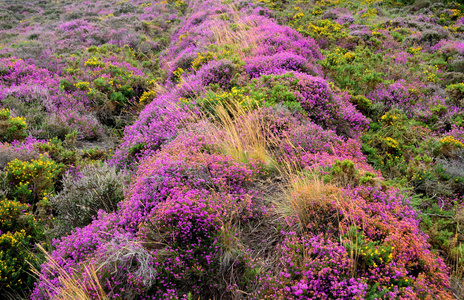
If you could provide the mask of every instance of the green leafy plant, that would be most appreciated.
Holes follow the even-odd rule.
[[[16,140],[23,140],[27,135],[27,128],[26,119],[22,117],[12,117],[9,109],[2,109],[0,112],[0,142],[10,142]]]

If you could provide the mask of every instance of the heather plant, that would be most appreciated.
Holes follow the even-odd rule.
[[[263,74],[278,74],[282,72],[289,71],[295,71],[308,73],[313,72],[313,74],[316,74],[315,70],[311,70],[311,66],[307,59],[299,55],[292,54],[293,53],[282,52],[269,56],[257,56],[247,60],[246,63],[245,69],[251,77],[258,77]]]
[[[54,114],[50,114],[42,124],[40,129],[36,131],[36,136],[40,138],[50,139],[57,138],[61,140],[65,140],[67,135],[71,134],[74,132],[78,132],[78,136],[79,140],[95,141],[101,140],[106,134],[105,130],[97,119],[97,118],[91,115],[87,115],[87,116],[73,110],[62,110]]]
[[[287,107],[306,112],[309,118],[314,122],[324,127],[329,127],[333,128],[339,133],[345,134],[349,136],[355,133],[351,130],[361,131],[366,127],[367,121],[364,116],[360,113],[349,102],[344,101],[347,95],[339,95],[333,92],[327,82],[321,78],[301,73],[292,72],[279,75],[260,76],[259,80],[254,80],[250,86],[252,96],[268,105],[271,105],[283,102]]]
[[[56,299],[67,299],[71,298],[76,299],[89,299],[89,297],[100,300],[105,300],[109,299],[108,297],[102,288],[94,267],[84,267],[82,273],[74,272],[70,273],[63,269],[46,251],[43,247],[39,246],[37,247],[45,254],[45,258],[50,261],[51,268],[59,274],[61,275],[61,282],[63,287],[57,294],[52,291],[48,291],[48,296],[53,297]],[[90,278],[90,284],[86,285],[83,281],[83,278]],[[37,268],[31,271],[36,275],[41,275]]]
[[[310,298],[331,299],[335,298],[342,299],[366,299],[368,285],[360,279],[350,278],[350,272],[353,263],[344,247],[335,243],[326,240],[321,236],[308,237],[310,236],[299,237],[294,233],[289,233],[280,249],[284,257],[282,261],[283,269],[279,277],[275,278],[269,278],[265,285],[264,296],[279,299],[305,299]]]
[[[222,248],[218,237],[221,226],[224,226],[223,219],[232,213],[240,214],[240,210],[226,211],[237,205],[228,202],[233,199],[218,195],[210,195],[211,199],[201,199],[195,200],[196,197],[203,197],[200,191],[193,190],[184,194],[172,198],[158,207],[156,214],[149,218],[151,224],[150,231],[142,230],[150,234],[147,240],[162,241],[167,245],[154,253],[164,252],[162,257],[155,259],[154,264],[157,268],[157,281],[161,283],[156,294],[161,295],[163,290],[175,288],[179,296],[191,292],[192,294],[211,295],[216,294],[223,289],[229,293],[235,292],[221,282],[219,270],[225,267],[220,265]],[[232,265],[240,269],[245,262],[238,254]],[[236,286],[235,288],[247,289],[247,286]],[[161,231],[163,236],[158,236]],[[176,261],[173,266],[171,261]],[[150,238],[153,234],[155,238]],[[205,274],[209,274],[206,279]]]
[[[289,224],[293,224],[294,232],[290,231],[289,236],[295,236],[288,245],[284,243],[282,264],[287,272],[276,281],[271,278],[268,284],[268,292],[283,298],[286,293],[294,293],[294,297],[306,293],[308,297],[320,291],[322,297],[331,298],[332,293],[349,298],[354,296],[343,294],[357,291],[367,298],[387,295],[393,297],[404,295],[424,296],[429,293],[439,294],[446,299],[450,298],[450,294],[440,286],[446,284],[446,269],[443,261],[428,249],[423,247],[422,237],[416,236],[415,232],[419,230],[414,211],[403,203],[404,201],[397,193],[389,196],[378,188],[363,186],[353,189],[347,188],[343,189],[324,184],[315,175],[311,176],[302,174],[294,178],[288,196],[288,202],[278,202],[279,212],[287,216]],[[334,242],[330,248],[339,249],[341,257],[337,260],[329,261],[334,254],[320,257],[324,262],[319,261],[318,256],[303,253],[312,250],[314,246],[300,246],[296,234],[303,231],[303,237],[307,234],[314,239],[318,237]],[[407,217],[409,229],[405,231],[392,228],[379,229],[381,220],[399,220]],[[405,247],[417,249],[417,258],[401,256]],[[335,267],[341,269],[325,273],[316,269],[322,265],[327,266],[330,270]],[[401,208],[398,215],[394,210],[386,209],[386,206]],[[385,202],[373,204],[373,199],[384,199]],[[358,273],[357,280],[353,278],[350,272]],[[301,281],[286,281],[293,276]],[[337,288],[354,285],[355,289]],[[421,264],[421,261],[428,261],[427,266]],[[301,256],[305,259],[306,264],[301,263]],[[331,282],[330,286],[324,286],[326,281]],[[380,213],[382,217],[372,217]],[[296,253],[296,257],[291,257],[292,253]],[[441,284],[435,285],[437,279]],[[301,249],[294,252],[290,249]],[[372,231],[368,228],[378,228]],[[394,251],[400,247],[400,252]]]
[[[95,139],[104,134],[100,124],[91,116],[84,114],[85,110],[85,106],[89,104],[89,100],[83,95],[82,91],[77,91],[71,94],[59,89],[59,80],[55,74],[43,68],[40,68],[32,64],[27,64],[24,60],[11,58],[6,60],[9,65],[8,73],[2,74],[2,86],[4,87],[0,96],[2,102],[9,106],[21,115],[30,118],[31,122],[28,131],[36,137],[43,138],[50,138],[54,136],[60,137],[64,139],[64,135],[71,132],[73,128],[79,131],[81,139]],[[45,112],[47,112],[46,116],[38,117]],[[66,81],[61,80],[62,85]]]
[[[173,139],[176,135],[178,128],[182,127],[182,122],[189,119],[190,115],[186,109],[182,108],[176,104],[179,98],[178,93],[174,92],[156,98],[149,104],[145,108],[140,114],[138,120],[131,126],[126,127],[125,132],[125,138],[117,150],[112,158],[112,162],[120,166],[129,166],[134,164],[137,160],[154,153],[159,150],[162,145]]]
[[[85,257],[79,254],[84,249],[88,249],[99,263],[103,260],[104,265],[98,274],[103,282],[111,275],[113,283],[101,285],[111,295],[147,294],[157,297],[165,297],[170,294],[180,297],[187,294],[217,295],[220,291],[235,293],[230,287],[214,279],[210,272],[218,271],[217,267],[220,261],[219,232],[227,223],[223,220],[233,220],[245,222],[255,215],[252,195],[247,193],[247,184],[258,170],[256,165],[237,163],[224,156],[199,152],[210,138],[210,133],[194,137],[190,133],[179,137],[151,159],[145,161],[139,169],[126,199],[122,202],[116,216],[99,213],[98,220],[66,237],[56,244],[57,250],[51,254],[56,261],[63,253],[75,248],[78,252],[68,261],[57,260],[64,269],[79,266]],[[126,242],[134,239],[134,232],[140,239],[145,250],[138,251],[141,255],[147,250],[146,265],[141,263],[138,267],[127,269],[121,267],[127,264],[124,257],[115,258],[107,248],[114,244],[114,252],[130,251]],[[126,231],[119,243],[100,229],[111,232]],[[57,285],[60,280],[52,280],[54,272],[45,275],[49,285]],[[91,233],[93,242],[80,242],[80,236]],[[37,289],[34,297],[40,298],[46,295]],[[237,263],[236,267],[242,268],[246,263],[246,254],[243,262]],[[115,265],[120,265],[121,269],[117,268],[117,275],[112,271]],[[120,222],[112,223],[114,217],[120,218]],[[212,281],[206,280],[206,272],[208,272]],[[132,283],[131,287],[124,284],[127,280]],[[121,277],[121,281],[113,280]]]
[[[202,83],[202,85],[207,86],[213,84],[221,86],[221,88],[226,89],[230,86],[230,81],[233,77],[235,73],[235,66],[231,61],[227,60],[219,60],[217,61],[212,61],[205,65],[198,71],[198,75]]]
[[[462,203],[464,175],[461,170],[464,138],[462,97],[459,84],[463,82],[463,8],[460,4],[385,0],[255,1],[115,1],[62,2],[0,4],[1,43],[0,50],[0,109],[8,108],[12,116],[27,118],[24,136],[0,145],[0,163],[5,164],[1,195],[27,203],[26,211],[38,213],[49,233],[57,236],[41,269],[31,299],[164,299],[223,298],[332,299],[428,298],[451,299],[449,270],[443,262],[451,266],[452,290],[458,296],[462,258]],[[132,183],[126,182],[126,172],[132,173]],[[110,157],[109,165],[100,162]]]
[[[48,264],[41,267],[42,280],[37,283],[34,291],[31,296],[32,299],[48,299],[60,294],[64,286],[66,277],[72,277],[76,276],[75,270],[81,268],[77,262],[87,259],[83,252],[92,253],[99,247],[106,247],[108,241],[111,240],[111,236],[117,237],[118,233],[114,216],[101,214],[98,221],[94,221],[91,225],[83,228],[77,228],[73,234],[55,242],[55,251],[51,253]],[[78,272],[77,277],[83,293],[90,297],[88,286],[91,288],[95,282],[94,279],[83,272]],[[59,253],[63,254],[70,249],[69,255],[63,256]],[[58,242],[61,242],[62,247],[58,246]]]

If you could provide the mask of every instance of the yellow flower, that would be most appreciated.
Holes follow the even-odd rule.
[[[457,140],[452,136],[448,136],[446,137],[441,139],[440,142],[443,145],[452,145],[456,146],[460,148],[463,148],[464,146],[464,144],[458,140]]]

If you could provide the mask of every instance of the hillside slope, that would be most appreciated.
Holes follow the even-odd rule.
[[[464,75],[460,66],[464,56],[464,8],[455,3],[323,0],[319,1],[171,1],[2,1],[0,61],[0,188],[0,293],[14,299],[453,299],[463,297],[464,127]]]

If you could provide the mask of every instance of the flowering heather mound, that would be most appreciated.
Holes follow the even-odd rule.
[[[464,237],[461,231],[464,219],[464,6],[457,3],[404,0],[315,1],[111,0],[70,1],[0,2],[0,294],[13,299],[386,299],[452,299],[464,296]]]
[[[125,139],[116,152],[111,161],[119,165],[129,165],[134,163],[134,159],[138,159],[149,156],[156,152],[164,144],[172,140],[176,135],[181,126],[186,122],[189,116],[185,110],[179,109],[176,105],[178,100],[177,93],[173,92],[172,93],[157,97],[149,104],[145,108],[140,114],[138,119],[134,125],[130,126],[125,129]]]
[[[269,214],[252,182],[267,174],[262,163],[239,163],[218,153],[214,133],[200,129],[182,134],[151,158],[147,158],[139,168],[126,198],[115,213],[101,215],[91,224],[56,242],[52,257],[68,273],[90,263],[104,269],[98,274],[100,282],[109,282],[103,287],[111,297],[130,298],[137,295],[157,298],[186,297],[189,293],[214,297],[220,294],[238,295],[236,289],[245,289],[257,297],[261,295],[284,298],[289,297],[319,296],[328,299],[338,296],[345,299],[375,293],[378,286],[385,296],[440,294],[444,300],[448,295],[442,288],[448,285],[444,263],[429,251],[424,235],[419,232],[416,215],[394,190],[385,193],[381,189],[369,186],[373,181],[367,181],[356,188],[341,189],[330,185],[315,186],[313,182],[303,182],[296,185],[290,197],[290,210],[294,212],[285,218],[287,230],[275,234],[283,245],[274,249],[280,262],[267,267],[253,251],[258,245],[234,249],[236,273],[230,274],[229,262],[223,260],[232,244],[247,245],[247,236],[229,235],[240,228],[251,226],[258,220],[266,220]],[[52,263],[43,266],[44,272],[32,299],[44,299],[46,290],[60,293],[62,284]],[[223,276],[241,276],[257,267],[268,269],[267,275],[258,272],[243,285],[228,285]],[[306,251],[313,251],[319,256],[305,256]],[[129,266],[128,258],[138,262]],[[90,280],[85,287],[91,291]]]
[[[77,230],[69,236],[55,242],[56,249],[51,257],[68,272],[73,268],[77,270],[84,264],[91,263],[105,268],[98,279],[109,282],[104,287],[111,297],[133,298],[137,295],[151,295],[156,298],[183,297],[188,293],[214,295],[233,292],[236,287],[227,286],[221,279],[221,257],[225,247],[222,243],[230,243],[225,235],[240,222],[247,223],[261,214],[253,193],[248,186],[259,173],[259,164],[240,164],[220,154],[209,154],[201,150],[211,141],[211,137],[190,134],[181,136],[140,166],[126,198],[121,204],[117,212],[110,214],[100,214],[97,220],[86,227]],[[32,299],[48,299],[46,291],[54,290],[53,294],[59,294],[61,285],[52,263],[44,267],[43,280],[38,284]],[[242,268],[248,264],[245,252],[242,259],[233,263]],[[142,260],[137,267],[129,261],[133,259]],[[134,252],[134,256],[126,256],[124,251]],[[201,280],[208,273],[208,279]],[[133,265],[129,268],[123,267],[129,264]]]
[[[123,146],[119,149],[114,162],[125,165],[125,159],[134,157],[134,151],[138,160],[154,152],[164,143],[174,136],[176,129],[186,117],[181,109],[173,108],[186,102],[203,103],[205,95],[212,87],[227,91],[232,87],[243,86],[252,78],[257,78],[259,83],[244,87],[263,99],[257,101],[269,105],[277,104],[269,101],[269,94],[279,102],[283,101],[282,95],[274,93],[285,92],[288,99],[306,111],[309,117],[317,123],[329,128],[336,128],[337,132],[352,136],[356,135],[367,126],[367,120],[353,105],[346,100],[346,95],[333,93],[325,79],[307,74],[320,75],[319,67],[315,66],[316,59],[322,58],[318,47],[311,38],[304,38],[292,29],[278,25],[269,18],[256,15],[245,6],[240,13],[233,10],[230,6],[206,2],[201,13],[195,13],[185,19],[173,36],[173,42],[166,52],[162,61],[172,71],[168,85],[171,92],[156,97],[154,101],[143,110],[138,120],[126,131]],[[280,77],[273,78],[272,81],[284,86],[284,91],[275,90],[267,78],[261,79],[260,75],[271,75],[283,76],[282,81]],[[241,52],[239,44],[243,38],[249,38],[248,52]],[[220,28],[227,32],[224,37],[219,36],[215,28]],[[231,31],[230,27],[235,24],[239,28]],[[170,111],[160,112],[165,107],[170,107]],[[228,14],[233,17],[221,17]],[[240,29],[244,25],[248,29]]]
[[[320,187],[317,182],[304,183],[299,182],[292,195],[298,215],[294,220],[307,231],[301,235],[290,231],[282,246],[283,259],[281,263],[285,270],[277,281],[270,279],[271,284],[267,288],[280,297],[299,297],[306,296],[327,299],[338,298],[349,299],[376,295],[396,298],[402,296],[417,298],[432,294],[437,295],[441,299],[447,299],[451,296],[440,287],[448,285],[445,263],[431,252],[425,241],[426,237],[419,232],[415,213],[394,190],[384,191],[380,189],[364,186],[352,189],[342,189],[328,185]],[[375,291],[374,287],[378,287],[380,291]]]
[[[23,60],[14,58],[4,59],[0,62],[5,68],[0,77],[0,101],[10,103],[18,108],[22,112],[27,111],[26,107],[34,107],[40,109],[40,113],[46,112],[45,121],[42,115],[40,122],[38,112],[30,111],[26,116],[26,120],[32,120],[38,123],[30,124],[34,127],[39,124],[46,128],[53,125],[64,127],[59,130],[66,131],[65,127],[69,128],[67,133],[76,130],[80,135],[81,139],[97,139],[103,135],[103,130],[97,120],[90,115],[85,114],[88,110],[90,103],[85,94],[79,91],[69,94],[59,90],[60,79],[51,72],[46,69],[38,67]],[[45,137],[43,131],[33,129],[31,133],[37,137]]]

